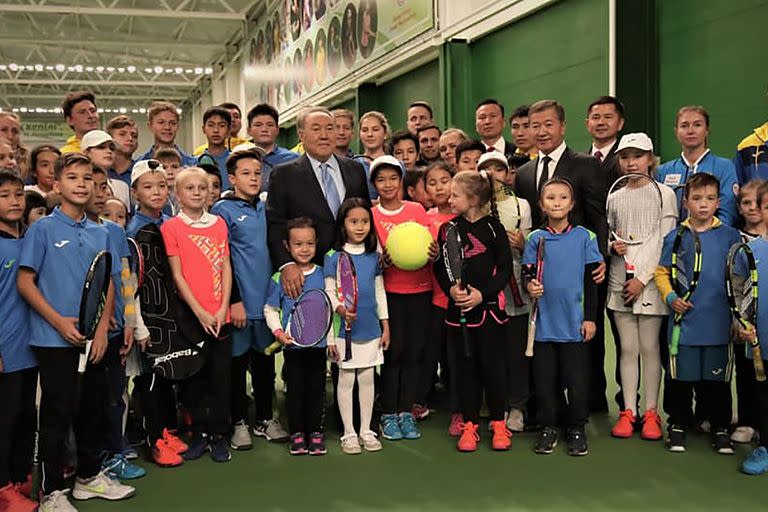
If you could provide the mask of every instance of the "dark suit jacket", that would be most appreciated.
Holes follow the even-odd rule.
[[[574,188],[575,198],[575,205],[570,217],[572,224],[581,225],[596,233],[601,252],[606,253],[606,248],[608,231],[605,210],[606,190],[606,174],[597,160],[589,155],[574,152],[570,148],[566,148],[557,165],[552,176],[564,178],[568,180]],[[525,198],[531,204],[533,227],[537,228],[541,226],[544,220],[539,204],[536,183],[537,158],[525,164],[518,169],[515,184],[515,191],[519,197]],[[539,159],[543,156],[540,152]]]
[[[602,167],[606,172],[606,186],[609,190],[611,186],[620,175],[620,171],[617,150],[619,143],[618,138],[617,140],[603,159],[601,163]],[[591,145],[587,152],[589,155],[591,152]]]
[[[283,243],[286,237],[286,222],[297,217],[308,217],[313,219],[316,224],[318,239],[316,254],[313,261],[322,266],[325,253],[331,248],[335,237],[335,218],[329,207],[307,156],[303,155],[296,160],[275,167],[270,180],[270,186],[266,206],[269,250],[273,264],[278,268],[291,260],[290,256]],[[364,169],[358,162],[342,157],[336,157],[346,190],[345,199],[356,197],[364,199],[369,204],[369,198]]]
[[[516,146],[511,142],[505,139],[504,141],[505,143],[504,154],[508,161],[514,154],[516,150]]]

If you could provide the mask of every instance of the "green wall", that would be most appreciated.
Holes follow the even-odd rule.
[[[768,118],[768,99],[765,94],[768,83],[768,66],[765,55],[765,43],[768,30],[768,3],[764,0],[666,0],[658,2],[660,70],[660,101],[659,106],[661,131],[660,146],[663,159],[667,160],[679,155],[679,146],[674,136],[673,126],[675,113],[682,105],[702,105],[709,111],[711,118],[710,145],[715,153],[731,159],[739,141]]]

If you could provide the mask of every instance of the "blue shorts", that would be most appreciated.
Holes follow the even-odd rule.
[[[246,326],[241,329],[234,329],[232,336],[232,354],[234,358],[243,355],[250,349],[256,350],[258,352],[263,353],[266,348],[273,343],[274,338],[267,325],[265,320],[248,320]]]
[[[678,356],[670,356],[670,369],[672,378],[679,381],[692,382],[704,381],[727,382],[731,379],[733,368],[733,353],[732,344],[726,345],[700,346],[679,345]]]

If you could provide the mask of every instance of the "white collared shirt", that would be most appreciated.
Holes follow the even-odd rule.
[[[497,151],[503,154],[505,154],[506,143],[503,137],[504,136],[499,137],[494,144],[490,146],[484,143],[485,147],[487,152],[489,148],[493,148]]]
[[[703,159],[710,153],[710,149],[706,149],[704,153],[694,162],[690,163],[686,160],[685,156],[681,152],[681,159],[683,163],[687,166],[692,174],[696,174],[698,171],[698,166]]]
[[[343,202],[346,194],[346,190],[341,173],[339,163],[333,154],[331,157],[325,162],[336,186],[339,198]],[[321,162],[306,154],[309,160],[316,178],[326,198],[327,196],[327,192],[324,188],[324,183],[320,168]]]
[[[539,155],[537,163],[536,178],[535,183],[538,185],[541,174],[543,171],[543,158],[548,156],[551,160],[548,167],[548,175],[545,181],[553,177],[555,169],[567,146],[565,141],[563,140],[560,145],[547,155],[539,151]]]
[[[616,143],[616,139],[614,139],[607,144],[601,147],[596,146],[593,142],[590,155],[594,157],[598,151],[602,154],[600,161],[603,162],[610,152],[612,147]]]
[[[202,215],[199,219],[195,220],[190,217],[181,209],[177,215],[186,225],[191,227],[204,228],[209,227],[213,225],[217,222],[218,217],[206,211],[204,211]]]

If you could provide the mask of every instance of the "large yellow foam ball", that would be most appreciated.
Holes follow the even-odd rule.
[[[428,229],[419,223],[410,221],[395,226],[390,232],[387,239],[386,248],[394,265],[402,270],[411,271],[417,270],[421,268],[427,263],[428,259],[429,246],[432,241],[432,237]]]

